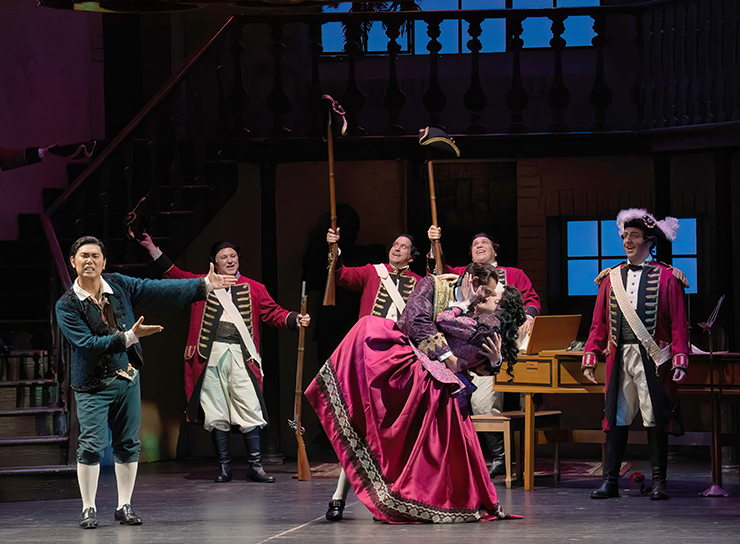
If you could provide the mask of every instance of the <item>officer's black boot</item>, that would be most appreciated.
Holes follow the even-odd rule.
[[[214,482],[228,482],[232,480],[232,473],[230,465],[231,460],[230,449],[230,441],[231,439],[230,432],[226,431],[222,431],[214,428],[211,433],[212,440],[217,457],[218,462],[220,466],[220,471]]]
[[[247,480],[264,483],[274,483],[275,477],[266,474],[262,468],[260,442],[260,428],[258,427],[246,433],[243,433],[244,443],[246,447],[249,466],[247,472]]]
[[[599,488],[591,493],[591,499],[599,499],[614,498],[619,496],[618,485],[618,480],[622,461],[627,444],[628,434],[628,426],[618,426],[607,432],[606,445],[606,470],[605,477]]]
[[[652,427],[647,429],[649,451],[652,470],[652,488],[650,496],[650,500],[669,500],[666,484],[666,480],[668,457],[668,434],[656,427]]]
[[[492,463],[489,472],[491,478],[506,474],[505,457],[505,450],[504,437],[503,433],[497,432],[485,432],[484,436],[487,446],[492,456]]]

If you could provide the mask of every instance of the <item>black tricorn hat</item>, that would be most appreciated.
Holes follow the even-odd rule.
[[[428,146],[445,154],[453,154],[457,157],[460,157],[460,152],[453,139],[443,130],[439,128],[430,126],[419,130],[419,143],[422,145]]]
[[[327,123],[331,123],[333,135],[346,136],[348,126],[345,112],[342,106],[328,94],[321,95],[321,105],[323,129],[325,135],[327,128]]]

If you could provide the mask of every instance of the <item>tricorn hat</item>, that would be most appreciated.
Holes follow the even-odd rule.
[[[626,228],[630,227],[642,229],[646,234],[655,236],[659,240],[667,240],[673,242],[676,238],[679,225],[677,218],[667,216],[664,220],[656,221],[655,217],[644,209],[631,208],[620,211],[617,217],[617,224],[620,236],[624,234]]]
[[[430,126],[419,130],[419,143],[422,145],[429,146],[433,149],[438,150],[446,154],[453,154],[457,157],[460,157],[460,152],[453,139],[443,130],[439,128]]]

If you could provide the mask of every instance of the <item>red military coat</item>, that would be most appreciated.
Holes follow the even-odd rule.
[[[509,285],[514,287],[520,291],[525,307],[525,313],[534,317],[541,314],[541,306],[539,297],[534,289],[530,280],[522,269],[511,267],[496,266],[499,283],[503,285]],[[465,272],[466,266],[458,267],[454,267],[444,266],[444,272],[461,275]]]
[[[263,284],[240,275],[236,281],[237,285],[247,284],[250,298],[251,320],[246,323],[258,353],[260,348],[260,321],[272,327],[286,328],[290,324],[292,328],[297,328],[297,313],[285,310],[274,301]],[[184,357],[185,361],[185,397],[189,400],[208,361],[200,355],[210,351],[210,345],[205,351],[203,345],[199,351],[198,341],[201,336],[201,331],[206,301],[199,301],[192,304],[190,326]],[[206,276],[183,271],[176,266],[163,254],[154,262],[155,266],[166,278],[192,278]],[[261,390],[262,387],[262,376],[255,362],[250,360],[248,364],[257,378]]]
[[[360,267],[343,267],[340,260],[336,272],[336,284],[341,287],[361,293],[359,318],[368,315],[385,317],[392,301],[381,281],[374,266],[370,264]],[[385,262],[385,267],[391,276],[396,275],[396,284],[402,299],[406,301],[416,285],[417,281],[421,279],[419,275],[406,269],[400,272]]]
[[[653,361],[646,352],[642,349],[649,391],[658,426],[674,434],[682,434],[676,385],[672,380],[672,369],[677,368],[687,369],[689,346],[688,325],[685,311],[684,288],[688,286],[684,275],[678,270],[662,264],[652,262],[645,265],[640,280],[637,313],[648,331],[661,349],[671,344],[672,362],[662,364],[658,372]],[[619,371],[621,364],[621,334],[623,317],[612,288],[609,273],[610,269],[606,269],[596,279],[599,289],[588,339],[585,345],[582,368],[595,368],[599,359],[606,358],[606,393],[604,430],[608,430],[615,425],[617,392],[619,385]],[[622,281],[626,283],[627,269],[626,262],[620,265]]]

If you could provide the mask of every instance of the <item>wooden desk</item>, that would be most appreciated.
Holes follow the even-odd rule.
[[[597,366],[595,374],[598,385],[588,382],[582,374],[580,367],[583,352],[567,351],[542,352],[538,355],[520,355],[514,369],[514,378],[502,372],[494,381],[493,390],[499,392],[525,393],[525,423],[524,486],[525,490],[532,490],[534,482],[534,450],[535,446],[534,405],[531,397],[531,393],[564,394],[604,393],[605,373],[605,364],[601,363]],[[740,354],[736,353],[714,354],[715,373],[714,377],[715,389],[722,388],[723,393],[740,393]],[[711,376],[709,365],[709,355],[690,355],[690,362],[686,381],[678,387],[680,392],[709,392]],[[715,452],[721,449],[715,446]]]

